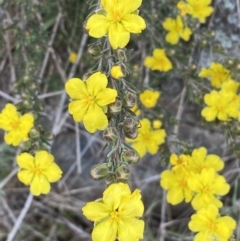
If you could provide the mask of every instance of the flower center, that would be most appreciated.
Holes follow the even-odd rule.
[[[90,96],[86,96],[85,101],[86,99],[86,105],[89,106],[93,104],[94,102],[94,97]]]
[[[112,20],[116,22],[120,22],[122,18],[122,12],[118,10],[116,10],[112,12],[111,15]]]
[[[209,187],[210,186],[205,186],[203,189],[203,191],[205,194],[209,194],[211,191]]]
[[[210,221],[208,225],[209,230],[213,232],[216,228],[216,226],[214,222]]]
[[[224,105],[220,103],[217,107],[218,109],[218,111],[222,111],[226,108],[225,107]]]
[[[187,185],[186,179],[184,178],[183,178],[179,180],[179,186],[183,188],[185,188]]]
[[[114,211],[110,213],[110,222],[116,222],[120,221],[120,217],[118,216],[120,216],[118,211]]]
[[[15,121],[11,123],[11,127],[14,129],[18,129],[19,125],[20,124],[18,120],[16,121]]]
[[[37,175],[41,174],[41,170],[39,168],[35,167],[33,169],[32,167],[32,172],[36,175]]]
[[[201,4],[195,4],[193,7],[195,11],[200,11],[202,8]]]

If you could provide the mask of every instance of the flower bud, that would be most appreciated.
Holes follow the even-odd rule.
[[[93,166],[92,167],[90,171],[90,173],[93,179],[96,180],[101,180],[105,178],[109,175],[109,169],[107,165],[107,163],[103,163],[101,164],[97,164]]]
[[[53,140],[54,136],[52,132],[48,131],[45,131],[43,134],[46,139],[49,140]]]
[[[121,62],[126,62],[127,60],[126,54],[124,50],[125,49],[117,49],[116,53],[117,53],[118,60]]]
[[[122,152],[122,160],[128,163],[129,164],[136,164],[138,163],[140,159],[140,154],[139,156],[138,152],[133,149],[129,149]]]
[[[113,142],[117,139],[118,133],[116,128],[114,127],[106,127],[108,128],[104,129],[103,134],[104,141],[105,140],[108,142]]]
[[[128,138],[135,139],[137,137],[138,133],[137,131],[138,123],[137,121],[131,118],[126,118],[123,122],[123,129],[124,133]]]
[[[108,104],[109,113],[114,114],[116,114],[120,112],[122,108],[122,101],[118,99],[115,99],[117,100],[113,103],[109,105]]]
[[[127,163],[125,164],[121,164],[116,170],[116,177],[118,181],[125,181],[129,179],[130,175],[129,165]]]
[[[109,175],[105,178],[105,180],[106,184],[109,185],[115,183],[116,183],[117,180],[116,179],[115,175],[113,174]]]
[[[159,120],[154,120],[152,124],[154,129],[158,129],[162,126],[162,122]]]
[[[111,75],[114,79],[118,79],[123,77],[124,75],[123,70],[122,72],[122,67],[119,65],[115,65],[117,66],[113,66],[111,69]]]
[[[131,109],[131,108],[135,106],[137,102],[137,98],[136,94],[129,92],[125,94],[123,100],[124,100],[124,104],[126,107]]]
[[[20,149],[23,151],[27,151],[31,148],[32,144],[30,140],[28,140],[26,141],[21,143],[20,145]]]
[[[30,130],[29,134],[30,138],[38,138],[40,135],[40,133],[34,128]]]
[[[94,45],[90,46],[87,50],[87,51],[91,56],[96,57],[101,55],[101,49],[99,45]]]

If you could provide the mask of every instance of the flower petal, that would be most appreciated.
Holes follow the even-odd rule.
[[[144,209],[143,203],[141,199],[141,193],[139,189],[136,189],[131,195],[127,195],[121,199],[121,201],[120,205],[118,209],[121,214],[122,217],[127,218],[141,217],[143,215]]]
[[[103,15],[99,14],[93,14],[87,21],[86,26],[85,26],[88,31],[89,29],[89,35],[96,38],[100,38],[107,34],[108,33],[111,22]]]
[[[174,205],[178,204],[182,202],[184,198],[184,194],[182,189],[176,186],[177,187],[174,187],[170,188],[167,194],[167,201],[173,205]]]
[[[88,100],[83,99],[81,100],[75,100],[71,102],[70,103],[68,107],[68,109],[69,113],[73,115],[74,120],[77,122],[81,122],[86,114],[88,109],[89,105],[87,101]]]
[[[165,36],[165,40],[169,43],[173,45],[177,44],[179,40],[179,36],[177,32],[172,31],[170,32]]]
[[[66,84],[65,83],[65,88],[68,95],[73,99],[82,99],[86,94],[87,96],[87,91],[86,87],[85,82],[78,78],[73,78],[69,80],[68,80]]]
[[[98,240],[105,241],[114,241],[116,240],[117,232],[117,223],[115,222],[111,222],[108,220],[106,221],[101,222],[94,227],[92,234],[92,240],[95,241],[100,241]]]
[[[122,48],[124,48],[128,43],[130,39],[130,34],[123,26],[123,25],[117,22],[114,23],[113,22],[109,28],[109,40],[111,45],[113,49]]]
[[[24,152],[26,153],[21,153],[21,154],[17,156],[17,163],[21,169],[22,168],[25,169],[30,170],[35,167],[34,161],[34,157],[28,153]]]
[[[100,221],[104,218],[108,217],[111,212],[112,211],[110,207],[105,204],[101,202],[97,202],[97,201],[95,202],[90,202],[85,205],[82,209],[84,216],[86,216],[86,218],[92,221],[97,222],[95,221]]]
[[[95,97],[104,90],[107,86],[108,80],[105,74],[102,74],[101,72],[97,72],[93,74],[86,80],[86,82],[88,94],[89,95],[93,97]]]
[[[103,196],[103,202],[107,205],[113,210],[115,210],[120,207],[119,206],[121,202],[121,200],[124,196],[128,195],[132,194],[131,193],[130,189],[128,185],[124,183],[115,183],[113,184],[112,184],[104,191]]]
[[[133,148],[137,151],[140,156],[141,157],[142,157],[146,154],[147,150],[147,148],[145,144],[145,142],[144,144],[141,140],[141,142],[134,142],[132,145]]]
[[[144,28],[145,30],[146,26],[145,22],[143,18],[135,14],[128,14],[123,16],[122,21],[121,21],[126,31],[133,33],[141,33]]]
[[[98,105],[94,104],[89,107],[89,108],[86,115],[85,115],[83,119],[83,123],[85,127],[88,132],[93,133],[97,131],[98,130],[104,130],[108,124],[108,120],[102,109]]]
[[[30,185],[31,182],[33,178],[34,173],[32,171],[28,170],[20,170],[17,175],[19,180],[26,185]]]
[[[30,185],[30,190],[33,195],[38,196],[41,194],[45,194],[49,193],[51,188],[50,184],[47,180],[45,176],[41,175],[34,175],[33,179]]]
[[[139,241],[139,239],[143,239],[144,226],[144,222],[143,220],[139,220],[135,218],[128,218],[130,219],[125,219],[121,222],[118,223],[118,240],[125,241],[130,241],[128,240],[135,241]]]
[[[97,104],[101,106],[105,106],[111,103],[115,102],[117,95],[118,94],[116,90],[115,89],[107,88],[103,90],[97,95],[96,100]]]
[[[45,169],[47,168],[53,163],[54,159],[53,155],[50,154],[46,151],[38,151],[37,153],[36,151],[35,158],[35,166],[40,169]]]
[[[62,171],[59,166],[55,163],[54,162],[52,163],[48,166],[45,168],[41,170],[41,173],[47,178],[50,183],[58,181],[61,177],[62,175]]]
[[[121,7],[122,10],[124,15],[127,14],[135,12],[141,5],[142,4],[142,0],[130,0],[132,1],[126,0],[120,0],[122,1],[118,1],[119,7]]]

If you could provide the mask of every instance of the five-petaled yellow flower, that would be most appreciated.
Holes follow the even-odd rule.
[[[158,150],[160,145],[165,142],[166,133],[164,129],[161,129],[153,130],[151,126],[151,122],[147,119],[145,118],[140,121],[140,127],[138,130],[138,134],[137,138],[133,139],[127,139],[128,142],[133,142],[132,146],[139,154],[142,157],[148,152],[153,155],[157,153]]]
[[[192,33],[191,29],[187,27],[184,27],[184,24],[180,16],[177,16],[176,19],[168,18],[163,22],[163,26],[165,30],[169,31],[170,32],[166,35],[165,40],[169,43],[173,45],[177,44],[179,42],[179,38],[181,38],[186,41],[188,41]]]
[[[153,52],[153,56],[148,56],[145,58],[144,65],[152,70],[157,70],[159,71],[166,72],[172,69],[172,64],[171,62],[166,55],[164,49],[155,48]]]
[[[128,185],[124,183],[113,183],[103,192],[103,199],[92,202],[87,203],[87,205],[82,208],[83,213],[87,218],[95,223],[95,225],[92,234],[92,241],[115,241],[116,239],[120,241],[137,241],[143,238],[144,225],[144,221],[138,219],[143,216],[144,207],[141,198],[140,190],[136,189],[132,194]]]
[[[212,62],[209,68],[210,69],[202,68],[199,74],[199,77],[209,78],[212,86],[218,88],[220,88],[222,83],[226,81],[232,80],[231,79],[230,72],[228,69],[224,68],[222,64],[214,62]]]
[[[201,23],[205,23],[207,17],[211,15],[213,11],[213,7],[209,6],[211,4],[211,0],[187,0],[189,11],[189,13],[193,18],[197,18],[200,22]]]
[[[198,232],[195,236],[193,240],[194,241],[206,241],[210,240],[215,241],[213,240],[224,241],[228,241],[233,233],[233,231],[236,227],[236,223],[235,220],[228,216],[224,216],[222,217],[220,216],[217,208],[213,205],[208,205],[208,206],[197,211],[197,213],[191,216],[191,220],[188,225],[190,230],[194,232]]]
[[[195,195],[192,201],[192,205],[195,210],[199,210],[200,208],[205,207],[209,204],[212,204],[219,208],[220,207],[222,207],[222,202],[216,197],[225,195],[229,192],[230,188],[230,186],[226,181],[224,177],[217,174],[215,170],[212,168],[208,168],[210,169],[203,169],[200,174],[195,173],[195,174],[188,178],[187,182],[189,189],[191,189],[195,194]]]
[[[0,128],[6,131],[4,138],[6,143],[10,145],[17,146],[23,141],[26,141],[28,138],[28,134],[32,127],[33,127],[34,119],[33,115],[29,113],[23,114],[25,115],[20,115],[17,111],[16,107],[12,104],[8,103],[5,107],[0,114]]]
[[[158,91],[146,90],[145,91],[141,93],[139,97],[142,104],[147,108],[151,108],[155,107],[156,104],[158,99],[159,99],[160,95],[160,93]]]
[[[33,156],[26,152],[21,154],[17,156],[17,163],[21,169],[19,170],[18,175],[19,180],[26,185],[30,185],[30,190],[33,195],[38,196],[41,194],[45,194],[49,193],[51,188],[50,183],[56,182],[62,177],[62,172],[58,165],[54,161],[54,157],[46,151],[39,151]]]
[[[100,38],[104,36],[104,35],[108,35],[110,43],[113,49],[124,48],[128,43],[130,39],[130,33],[141,33],[146,27],[145,20],[137,14],[137,10],[140,6],[143,0],[101,0],[101,4],[103,8],[99,10],[96,14],[92,15],[87,21],[86,25],[86,29],[89,30],[89,35],[96,38]]]
[[[79,122],[83,121],[83,123],[87,131],[93,133],[99,130],[103,130],[108,124],[108,119],[105,113],[107,109],[107,105],[114,102],[118,93],[115,89],[107,88],[108,80],[106,76],[100,72],[96,72],[89,77],[86,81],[84,81],[78,78],[73,78],[68,81],[65,86],[66,91],[72,100],[69,105],[68,111],[72,114],[75,121]]]
[[[190,202],[192,200],[193,194],[191,190],[188,186],[187,182],[190,175],[190,173],[184,168],[179,166],[177,169],[170,170],[166,170],[162,172],[160,178],[160,184],[162,188],[168,190],[167,195],[167,201],[173,205],[179,204],[180,203],[185,199],[186,202]]]
[[[201,114],[206,120],[207,121],[213,121],[217,118],[222,121],[229,121],[231,117],[233,118],[237,118],[239,113],[239,103],[238,99],[235,98],[236,95],[232,92],[223,90],[219,91],[214,90],[204,96],[204,101],[208,106],[204,108],[201,112]]]

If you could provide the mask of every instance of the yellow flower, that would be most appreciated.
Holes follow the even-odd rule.
[[[189,9],[189,13],[193,18],[197,18],[200,22],[201,23],[205,23],[207,17],[211,15],[213,11],[213,7],[209,6],[211,4],[211,0],[187,0],[188,5]]]
[[[26,152],[21,154],[17,156],[17,163],[21,169],[19,170],[18,175],[19,180],[26,185],[30,185],[30,190],[33,195],[38,196],[41,194],[45,194],[49,193],[51,188],[50,183],[56,182],[62,177],[62,172],[58,165],[54,161],[54,157],[46,151],[39,151],[33,156]]]
[[[160,97],[160,93],[157,91],[145,90],[145,91],[141,93],[139,97],[141,102],[142,102],[143,105],[147,108],[151,108],[155,107],[156,104],[159,97]]]
[[[140,190],[136,189],[131,195],[131,192],[128,185],[124,183],[116,183],[111,185],[104,191],[102,199],[97,201],[87,203],[87,205],[82,208],[83,213],[87,218],[95,223],[95,225],[92,234],[92,241],[114,241],[117,239],[120,241],[137,241],[143,238],[144,225],[144,221],[138,219],[142,217],[144,209],[143,204],[141,198]]]
[[[199,77],[209,78],[213,87],[220,88],[222,83],[231,79],[230,72],[229,70],[225,68],[219,63],[212,62],[209,68],[210,69],[202,68],[199,74]]]
[[[154,129],[160,129],[161,125],[162,127],[162,122],[159,120],[154,120],[152,124]]]
[[[217,207],[213,205],[208,205],[208,206],[197,211],[197,213],[191,216],[191,220],[188,225],[190,230],[194,232],[198,232],[199,233],[194,236],[194,241],[206,241],[210,240],[227,241],[229,240],[233,233],[233,231],[236,227],[236,223],[235,220],[228,216],[221,217],[219,214]]]
[[[118,79],[124,76],[124,74],[123,74],[121,66],[117,65],[119,66],[113,66],[111,69],[111,75],[114,79]]]
[[[75,63],[75,62],[77,58],[77,54],[75,52],[71,52],[69,56],[69,62],[74,63]]]
[[[235,94],[229,91],[222,90],[218,92],[214,90],[204,96],[204,101],[208,106],[204,108],[201,112],[201,114],[206,120],[207,121],[213,121],[217,118],[222,121],[226,121],[230,120],[230,117],[235,118],[239,117],[238,116],[239,108],[239,101],[235,101],[234,96],[236,95]]]
[[[234,80],[231,79],[222,83],[221,88],[223,90],[230,91],[234,93],[237,93],[239,87],[239,83],[234,81]]]
[[[170,158],[170,162],[173,167],[173,168],[171,169],[176,170],[180,168],[183,168],[187,170],[189,169],[189,166],[192,160],[190,155],[187,155],[183,154],[179,156],[174,153],[172,154],[171,154]]]
[[[157,153],[159,146],[160,145],[165,142],[166,133],[164,129],[152,130],[150,121],[145,118],[140,121],[140,127],[138,130],[138,134],[137,138],[133,139],[127,139],[128,142],[133,142],[132,146],[139,154],[142,157],[148,152],[153,155]]]
[[[109,40],[111,45],[113,49],[124,48],[128,43],[130,39],[130,33],[141,33],[144,28],[145,30],[146,26],[144,19],[137,15],[137,10],[140,6],[142,2],[141,0],[119,0],[117,1],[101,0],[102,9],[88,19],[86,25],[86,29],[89,30],[89,35],[96,38],[100,38],[104,36],[104,35],[108,35]]]
[[[20,115],[17,111],[16,107],[12,104],[8,103],[5,107],[0,114],[0,128],[6,131],[4,138],[6,143],[10,145],[17,146],[23,141],[26,141],[28,138],[28,134],[32,127],[33,127],[34,119],[33,115],[29,113],[22,115]]]
[[[165,39],[167,42],[173,45],[177,44],[179,42],[179,38],[181,38],[186,41],[188,41],[192,33],[191,29],[187,27],[184,27],[183,21],[182,20],[180,16],[177,16],[176,20],[171,18],[167,18],[163,23],[163,28],[170,32],[166,35]]]
[[[89,77],[86,81],[81,81],[83,80],[77,78],[73,78],[68,81],[65,86],[66,91],[72,100],[70,104],[68,109],[70,114],[72,114],[75,121],[79,122],[83,121],[83,123],[87,131],[93,133],[99,130],[103,130],[108,124],[108,120],[106,114],[105,115],[107,105],[114,102],[118,93],[115,89],[107,88],[108,81],[106,75],[99,72],[96,72]]]
[[[158,49],[154,49],[153,54],[153,56],[148,56],[145,58],[144,65],[152,70],[157,70],[161,71],[166,72],[172,69],[172,64],[168,58],[167,57],[164,50],[162,49],[156,48]]]
[[[223,169],[224,165],[224,163],[219,156],[213,154],[207,155],[207,149],[203,147],[199,147],[201,148],[195,149],[193,150],[192,155],[192,160],[190,164],[190,169],[196,173],[201,173],[202,170],[212,168],[217,172]]]
[[[203,169],[200,174],[194,173],[188,180],[188,187],[196,194],[193,199],[192,201],[192,205],[195,210],[197,210],[203,207],[205,207],[209,204],[213,204],[217,207],[222,207],[222,202],[215,196],[222,196],[228,193],[230,189],[230,187],[223,176],[218,175],[214,169],[212,168],[208,168],[210,169]]]
[[[139,110],[137,104],[135,104],[131,109],[131,111],[135,113],[136,116],[140,116],[141,112],[140,108]]]
[[[181,16],[185,16],[188,12],[189,14],[190,9],[188,5],[189,4],[187,4],[182,1],[181,1],[177,3],[177,7],[180,11]]]
[[[188,179],[190,175],[188,171],[182,167],[180,167],[176,170],[171,170],[173,171],[168,170],[164,171],[161,173],[161,177],[160,184],[162,188],[168,190],[167,197],[167,202],[172,203],[170,204],[174,205],[181,203],[185,198],[186,203],[191,201],[193,196],[192,193],[187,184]]]

